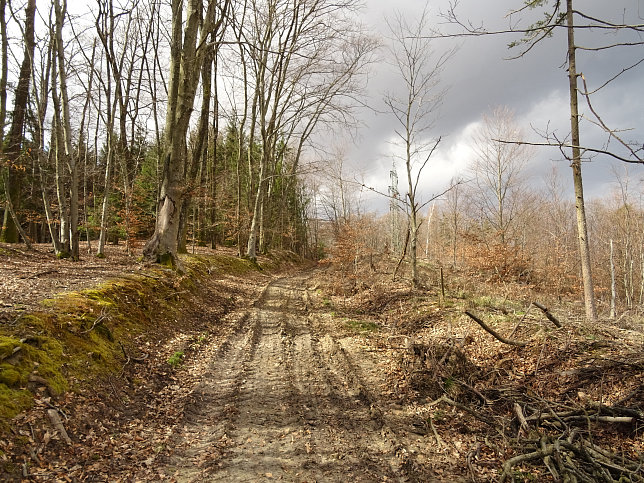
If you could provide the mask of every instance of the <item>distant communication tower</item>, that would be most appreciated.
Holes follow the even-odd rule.
[[[390,173],[390,177],[391,183],[389,187],[388,192],[390,199],[391,236],[391,245],[393,253],[398,253],[400,250],[399,223],[399,207],[398,202],[400,197],[398,189],[398,176],[394,164]]]

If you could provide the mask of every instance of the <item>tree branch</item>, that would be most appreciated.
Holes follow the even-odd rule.
[[[463,312],[481,326],[485,330],[492,335],[498,340],[503,343],[514,346],[523,347],[527,345],[527,342],[523,342],[507,339],[502,336],[479,318],[468,311]]]
[[[627,163],[638,164],[644,164],[644,161],[638,157],[636,160],[623,157],[607,150],[580,146],[576,146],[572,144],[560,142],[555,144],[553,143],[538,143],[523,141],[510,141],[497,139],[493,139],[493,141],[508,144],[514,144],[534,146],[542,146],[564,148],[577,148],[581,150],[606,155],[616,159]]]

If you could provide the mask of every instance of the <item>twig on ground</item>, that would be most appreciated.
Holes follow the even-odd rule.
[[[526,434],[529,430],[529,427],[522,410],[521,406],[515,402],[513,406],[516,415],[519,422],[518,436],[525,432]]]
[[[509,339],[505,338],[499,334],[493,329],[491,328],[484,322],[479,318],[468,311],[463,312],[481,326],[485,330],[492,335],[498,340],[503,343],[514,346],[523,347],[527,345],[527,342],[522,342]]]
[[[47,414],[51,422],[54,427],[59,433],[67,445],[71,445],[72,442],[68,434],[65,429],[61,419],[57,410],[53,409],[48,409]]]
[[[124,366],[128,364],[130,361],[140,363],[145,361],[149,356],[149,354],[145,354],[143,357],[139,357],[139,358],[131,356],[126,352],[125,348],[121,342],[119,340],[119,344],[121,348],[126,359]]]
[[[83,334],[88,333],[95,329],[99,324],[101,324],[108,314],[104,313],[102,313],[93,323],[91,327],[88,329],[79,333]]]
[[[544,314],[553,324],[559,328],[562,328],[562,325],[560,321],[550,312],[548,308],[539,303],[535,301],[531,303],[541,310]]]
[[[527,316],[532,306],[532,303],[530,303],[527,308],[521,319],[515,326],[509,336],[510,337],[512,337],[520,325],[523,323]]]
[[[472,460],[473,457],[478,457],[480,453],[481,449],[481,445],[478,441],[475,448],[467,453],[466,460],[471,477],[473,483],[478,481],[473,467]]]
[[[442,439],[438,433],[433,423],[433,419],[431,415],[431,413],[428,418],[428,423],[431,430],[438,446],[442,449],[445,445]]]

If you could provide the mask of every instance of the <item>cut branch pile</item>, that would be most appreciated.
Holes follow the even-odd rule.
[[[622,455],[609,452],[585,438],[581,437],[579,432],[573,430],[567,438],[548,436],[544,435],[538,440],[529,442],[524,449],[528,451],[508,459],[503,465],[503,472],[499,482],[514,481],[513,467],[529,461],[541,460],[555,481],[586,482],[644,482],[644,462],[631,460]]]
[[[533,472],[536,464],[541,475],[549,474],[554,481],[575,482],[644,482],[644,456],[628,445],[614,445],[624,436],[637,438],[644,427],[644,411],[637,390],[618,400],[613,397],[613,405],[591,400],[585,393],[575,389],[596,380],[603,380],[609,374],[622,372],[628,359],[628,367],[638,372],[642,368],[636,353],[620,354],[620,360],[601,358],[583,358],[577,362],[577,368],[556,372],[565,378],[549,390],[544,384],[544,378],[548,379],[546,370],[541,377],[535,371],[519,381],[498,386],[498,378],[486,379],[484,375],[491,372],[480,367],[457,371],[448,362],[452,353],[457,353],[460,359],[459,366],[464,368],[472,365],[462,348],[453,344],[428,350],[418,350],[419,344],[413,346],[415,357],[423,363],[437,382],[450,380],[458,384],[458,390],[452,389],[447,392],[444,385],[440,386],[442,394],[434,392],[436,399],[425,406],[433,412],[440,404],[450,406],[483,423],[502,437],[507,448],[515,454],[501,464],[501,481],[515,481],[523,472],[518,468],[530,466]],[[529,357],[527,344],[502,337],[470,312],[464,312],[486,331],[502,342],[513,345],[516,357]],[[549,366],[554,369],[564,363],[564,359],[558,359],[566,352],[552,353]],[[561,395],[573,390],[578,398],[577,403],[570,396],[562,400]],[[466,371],[471,377],[466,383],[459,380]],[[605,348],[611,347],[611,341],[604,341],[601,345]],[[534,390],[540,386],[542,396],[536,395]],[[438,441],[438,431],[434,426],[432,431]]]

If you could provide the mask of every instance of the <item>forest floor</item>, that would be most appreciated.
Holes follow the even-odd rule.
[[[87,392],[67,394],[57,399],[40,399],[31,411],[18,417],[14,431],[30,440],[30,450],[12,456],[11,443],[0,448],[2,458],[21,463],[24,481],[499,481],[555,481],[571,475],[582,481],[644,481],[644,323],[635,315],[590,326],[576,316],[573,305],[548,305],[562,327],[557,327],[530,303],[538,294],[526,291],[513,298],[480,280],[470,284],[451,274],[443,296],[433,267],[425,267],[424,288],[412,290],[406,281],[392,280],[393,261],[382,260],[348,272],[330,264],[273,274],[262,272],[241,276],[214,275],[211,298],[204,298],[186,319],[176,321],[173,333],[139,343],[149,357],[137,364],[125,364],[122,371]],[[32,254],[3,246],[12,257],[1,262],[3,280],[27,294],[32,282],[36,296],[22,298],[3,289],[2,298],[8,316],[57,291],[80,284],[94,285],[121,272],[143,270],[130,257],[108,253],[109,261],[87,260],[87,270],[80,274],[74,262],[53,260],[42,247]],[[56,406],[72,441],[67,445],[49,424],[44,411]],[[518,346],[502,343],[463,313],[471,312]],[[222,300],[232,301],[223,311]]]
[[[26,250],[23,245],[0,243],[0,322],[8,320],[16,314],[37,309],[42,300],[64,291],[74,291],[95,286],[99,283],[122,274],[139,272],[143,265],[132,256],[128,256],[123,245],[107,245],[106,250],[107,258],[99,258],[83,253],[80,261],[76,262],[66,259],[59,259],[54,256],[51,244],[34,244],[32,250]]]

